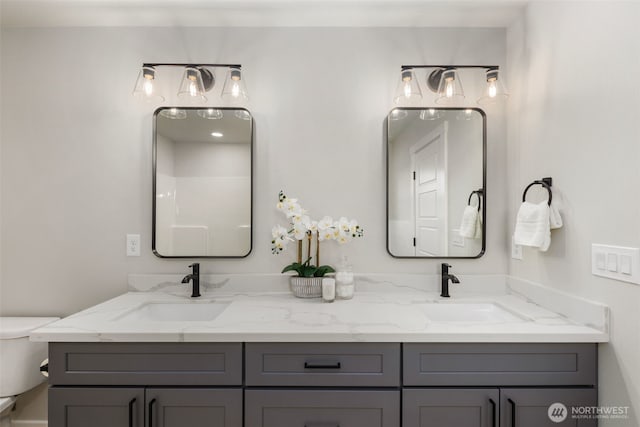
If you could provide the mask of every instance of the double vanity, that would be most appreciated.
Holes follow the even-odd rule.
[[[562,295],[545,295],[546,289],[502,276],[461,277],[449,299],[440,297],[436,276],[425,286],[423,276],[389,278],[381,276],[359,277],[357,294],[352,300],[326,304],[317,299],[297,299],[288,292],[282,276],[253,276],[203,277],[203,297],[194,300],[178,276],[131,276],[130,285],[135,290],[33,332],[31,340],[50,341],[49,426],[54,427],[94,426],[153,427],[189,426],[314,427],[470,426],[496,427],[557,425],[547,412],[551,404],[559,402],[567,407],[567,425],[592,426],[596,421],[571,415],[572,408],[597,406],[597,343],[607,341],[607,308]],[[547,298],[558,306],[547,308],[538,299]]]

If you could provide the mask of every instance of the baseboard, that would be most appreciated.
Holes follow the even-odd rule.
[[[10,427],[46,427],[49,425],[48,424],[47,420],[12,420],[10,425],[12,426]]]

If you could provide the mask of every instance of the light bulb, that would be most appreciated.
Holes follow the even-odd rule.
[[[144,91],[146,96],[149,97],[153,94],[153,87],[152,78],[145,76],[145,81],[143,87],[144,87]]]
[[[194,97],[197,96],[197,88],[196,84],[192,81],[189,86],[189,92],[190,96]]]
[[[233,86],[232,87],[231,94],[234,98],[238,98],[240,94],[240,88],[238,83],[234,82]]]
[[[410,98],[412,94],[410,82],[405,82],[403,90],[404,91],[404,95],[406,98]]]
[[[491,98],[495,98],[497,94],[497,90],[496,79],[492,79],[494,80],[490,80],[488,86],[488,96]]]
[[[453,79],[446,79],[446,85],[445,94],[447,98],[451,98],[453,96],[454,90]]]

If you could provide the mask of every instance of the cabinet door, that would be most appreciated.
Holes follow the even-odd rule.
[[[590,419],[585,416],[583,407],[597,407],[597,389],[540,389],[501,389],[501,427],[594,427],[598,424],[596,419]]]
[[[249,427],[398,427],[400,423],[400,391],[305,390],[270,390],[246,390],[245,395],[245,425]]]
[[[403,427],[498,427],[498,414],[499,392],[498,388],[490,389],[453,389],[440,388],[436,389],[403,389]]]
[[[58,388],[54,387],[49,389],[48,395],[49,418],[48,427],[144,427],[144,389],[140,388]]]
[[[173,389],[147,388],[146,393],[147,427],[242,427],[242,389]]]

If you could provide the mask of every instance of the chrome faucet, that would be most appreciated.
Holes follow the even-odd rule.
[[[199,267],[200,267],[199,263],[194,263],[188,267],[192,269],[192,273],[186,276],[182,279],[181,283],[187,283],[192,280],[192,293],[191,297],[201,297],[200,290],[200,276]]]
[[[450,297],[449,292],[449,279],[453,283],[460,283],[459,279],[454,275],[449,273],[449,269],[452,266],[446,263],[441,263],[441,292],[440,297]]]

